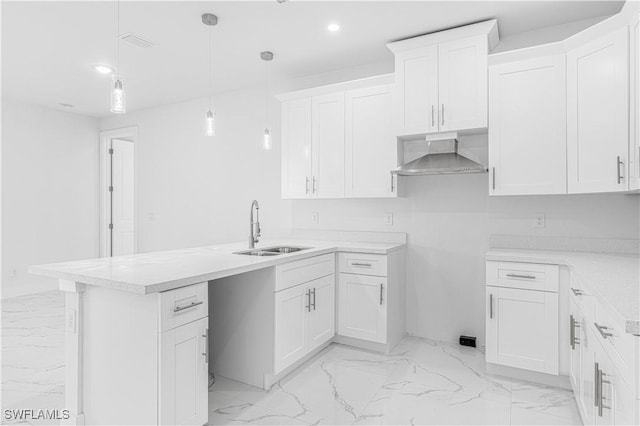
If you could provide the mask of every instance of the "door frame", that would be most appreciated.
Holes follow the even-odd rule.
[[[100,131],[99,148],[99,191],[100,197],[99,220],[99,251],[100,257],[109,257],[109,245],[110,241],[107,231],[109,202],[108,179],[108,172],[109,168],[108,157],[108,148],[112,139],[120,139],[131,141],[134,145],[134,235],[134,253],[138,253],[138,242],[139,238],[138,233],[139,225],[138,202],[138,129],[137,125],[123,128]]]

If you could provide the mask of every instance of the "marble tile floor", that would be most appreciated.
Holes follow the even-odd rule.
[[[581,424],[576,405],[570,391],[485,374],[484,353],[475,349],[413,337],[406,337],[388,356],[335,344],[331,345],[268,391],[219,377],[209,393],[209,424],[340,425],[498,424],[530,425],[545,424],[558,425]],[[64,299],[60,291],[2,300],[2,373],[1,384],[2,408],[37,408],[62,409],[64,404]],[[2,424],[13,423],[2,416]]]

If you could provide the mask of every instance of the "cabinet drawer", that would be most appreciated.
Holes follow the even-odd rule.
[[[279,291],[335,273],[335,254],[329,254],[308,258],[276,266],[276,281],[275,292]]]
[[[349,273],[365,275],[382,276],[387,276],[387,256],[383,255],[356,253],[339,253],[339,272],[344,273]]]
[[[493,286],[532,290],[558,292],[559,274],[559,265],[553,265],[526,263],[510,262],[502,262],[488,261],[486,267],[486,285]]]
[[[208,316],[208,282],[197,284],[161,293],[160,296],[160,326],[161,332],[163,332],[188,323]]]

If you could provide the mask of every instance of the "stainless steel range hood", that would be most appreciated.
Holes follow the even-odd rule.
[[[422,175],[449,174],[478,173],[483,173],[489,170],[483,165],[467,158],[458,153],[458,137],[457,133],[449,133],[438,135],[426,135],[427,147],[427,154],[405,164],[390,172],[402,176]],[[444,152],[432,152],[432,144],[447,144],[454,147]]]

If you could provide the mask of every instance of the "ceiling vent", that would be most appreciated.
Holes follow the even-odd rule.
[[[120,36],[120,39],[133,45],[143,48],[149,48],[154,46],[153,42],[133,33],[127,33]]]

